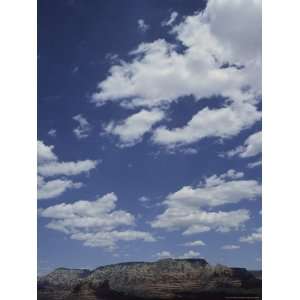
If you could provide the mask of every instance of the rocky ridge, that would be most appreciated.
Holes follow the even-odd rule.
[[[100,267],[92,271],[86,270],[77,270],[60,268],[38,280],[38,300],[79,300],[144,299],[196,299],[195,296],[205,293],[211,295],[239,294],[248,295],[256,295],[260,294],[261,281],[245,269],[241,268],[232,268],[220,265],[213,266],[209,264],[203,259],[165,259],[155,262],[137,262],[123,263],[105,266]],[[205,299],[210,299],[207,295]]]

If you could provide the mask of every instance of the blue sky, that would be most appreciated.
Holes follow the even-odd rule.
[[[100,265],[124,261],[154,260],[165,257],[205,257],[209,262],[248,267],[252,269],[260,268],[261,234],[261,54],[261,7],[259,1],[200,1],[165,0],[125,1],[45,1],[38,1],[38,262],[40,275],[58,266],[95,268]]]

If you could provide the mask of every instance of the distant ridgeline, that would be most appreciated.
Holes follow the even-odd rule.
[[[100,267],[92,271],[84,269],[71,269],[61,268],[57,269],[51,273],[38,279],[38,300],[85,300],[142,299],[200,299],[207,300],[230,299],[231,297],[235,299],[261,299],[261,275],[260,271],[248,271],[242,268],[232,268],[220,265],[213,266],[208,264],[204,259],[164,259],[156,262],[133,262],[110,265]]]

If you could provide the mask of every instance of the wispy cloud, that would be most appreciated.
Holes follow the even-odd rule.
[[[75,116],[74,115],[73,120],[74,120],[78,122],[79,124],[73,131],[73,132],[78,139],[83,139],[88,137],[91,130],[91,127],[89,123],[86,118],[85,118],[80,114],[79,114]]]
[[[172,12],[169,18],[169,19],[166,20],[162,22],[162,26],[168,26],[172,25],[178,16],[178,14],[175,10],[174,12]]]
[[[238,245],[224,245],[220,248],[223,250],[227,250],[230,251],[231,250],[235,250],[240,249],[240,246]]]
[[[250,168],[254,168],[262,165],[262,161],[260,160],[255,162],[249,163],[248,162],[247,167]]]
[[[247,236],[244,236],[240,238],[240,241],[246,243],[252,244],[256,242],[260,242],[262,238],[262,228],[257,228],[255,231]]]
[[[56,137],[57,132],[56,129],[51,129],[48,131],[48,135],[52,137]]]
[[[143,32],[145,32],[149,30],[150,26],[151,25],[146,24],[144,20],[142,19],[140,19],[137,21],[138,25],[138,29]]]
[[[191,247],[205,246],[206,244],[201,240],[195,240],[197,241],[188,242],[184,244],[184,246]]]

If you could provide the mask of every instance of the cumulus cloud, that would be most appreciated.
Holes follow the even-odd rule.
[[[45,145],[43,141],[37,141],[38,178],[38,194],[38,199],[48,199],[60,196],[63,193],[69,189],[78,189],[84,185],[80,182],[75,182],[66,178],[66,176],[71,176],[78,175],[82,173],[86,173],[97,167],[98,161],[87,160],[74,162],[60,162],[57,156],[54,152],[54,145]],[[63,178],[56,178],[53,180],[46,181],[45,177],[54,177],[56,176],[63,176]]]
[[[223,250],[236,250],[240,248],[240,246],[238,245],[224,245],[220,248]]]
[[[142,240],[148,242],[152,242],[156,240],[150,233],[128,229],[123,229],[125,226],[134,226],[135,222],[135,219],[133,215],[123,210],[117,210],[116,205],[118,198],[114,193],[110,193],[93,201],[80,200],[69,204],[63,203],[39,210],[40,217],[49,218],[50,222],[47,224],[47,228],[62,232],[66,234],[72,239],[82,241],[85,246],[96,247],[101,247],[109,249],[114,249],[118,241],[123,241]],[[120,226],[123,230],[117,230]]]
[[[83,232],[75,233],[70,236],[71,239],[83,241],[85,246],[94,247],[100,247],[107,248],[111,250],[115,249],[117,242],[122,241],[127,241],[142,240],[146,242],[154,242],[155,240],[151,234],[147,232],[131,230],[119,231],[102,232],[90,233]]]
[[[156,228],[160,228],[168,230],[184,230],[182,235],[190,235],[209,231],[214,230],[221,232],[227,232],[234,229],[237,229],[243,224],[250,219],[250,215],[248,210],[242,209],[231,211],[227,211],[209,212],[198,209],[184,208],[173,208],[175,207],[164,210],[166,211],[160,215],[151,223],[152,227]]]
[[[78,126],[73,130],[74,135],[79,139],[87,138],[89,135],[91,128],[90,124],[89,123],[86,118],[85,118],[80,114],[73,116],[73,120],[78,122]]]
[[[132,146],[140,142],[145,133],[151,130],[154,124],[160,121],[165,117],[164,112],[156,109],[150,111],[148,110],[142,110],[132,115],[123,121],[118,123],[112,122],[107,125],[104,129],[106,133],[115,135],[119,137],[121,147]]]
[[[233,203],[237,203],[244,199],[252,200],[257,198],[261,193],[261,186],[256,180],[227,180],[222,178],[222,176],[218,177],[214,175],[204,180],[206,181],[198,187],[185,186],[176,192],[168,195],[168,196],[164,203],[170,206],[178,206],[182,203],[183,206],[198,207],[213,207]],[[210,178],[214,178],[213,182]]]
[[[248,243],[252,244],[256,242],[260,242],[262,238],[262,229],[261,227],[254,230],[256,231],[250,234],[251,235],[241,237],[240,240],[241,242]]]
[[[162,39],[157,40],[151,43],[141,43],[136,50],[131,52],[133,59],[129,62],[122,62],[111,67],[109,76],[98,85],[98,91],[93,94],[92,99],[97,105],[101,105],[108,101],[120,101],[122,105],[139,106],[156,106],[166,102],[171,102],[183,96],[192,95],[197,99],[218,95],[227,96],[235,92],[239,92],[246,86],[256,94],[260,92],[261,21],[261,4],[255,0],[245,2],[236,0],[216,1],[209,1],[206,9],[191,16],[186,17],[183,22],[172,28],[172,32],[179,43],[183,44],[187,48],[182,52],[178,52],[175,45],[169,43]],[[242,21],[237,23],[237,18]]]
[[[195,240],[197,241],[188,242],[184,244],[184,246],[191,247],[205,246],[206,244],[201,240]]]
[[[134,50],[130,52],[131,60],[127,61],[121,60],[111,66],[108,77],[100,82],[91,100],[98,106],[103,105],[109,101],[118,102],[121,106],[129,108],[144,107],[166,107],[174,101],[178,101],[184,97],[192,95],[196,101],[214,96],[222,96],[226,103],[223,108],[213,109],[207,107],[200,111],[182,128],[169,128],[163,126],[154,131],[153,142],[169,147],[194,143],[206,137],[229,138],[250,127],[262,117],[255,105],[259,100],[261,95],[261,2],[256,0],[243,1],[235,0],[209,0],[205,9],[185,18],[177,26],[172,25],[178,13],[173,12],[169,20],[165,21],[164,25],[173,26],[170,32],[175,36],[177,43],[172,44],[163,39],[158,39],[150,43],[142,43]],[[144,20],[139,20],[139,27],[146,28]],[[184,50],[179,50],[178,44],[184,45]]]
[[[137,21],[138,25],[138,29],[143,32],[147,32],[145,31],[149,30],[150,26],[148,24],[147,25],[143,19],[140,19]]]
[[[122,106],[133,107],[145,106],[152,107],[170,103],[175,100],[181,97],[192,94],[197,99],[208,97],[218,94],[224,95],[226,97],[234,91],[239,91],[239,87],[246,84],[241,73],[243,71],[233,67],[225,68],[220,68],[220,65],[215,66],[216,62],[210,55],[203,54],[203,52],[190,51],[183,55],[178,53],[174,50],[176,47],[167,43],[165,40],[161,39],[153,42],[141,44],[135,51],[130,53],[136,56],[132,63],[128,63],[122,62],[122,64],[112,66],[110,70],[110,76],[98,86],[100,91],[93,94],[92,101],[98,105],[102,105],[108,101],[116,101],[120,102]]]
[[[79,182],[73,182],[72,180],[64,179],[58,179],[47,181],[46,181],[42,178],[44,177],[38,176],[38,184],[37,195],[38,199],[46,199],[53,198],[59,196],[69,189],[77,189],[83,186],[83,184]]]
[[[98,161],[88,160],[79,161],[75,162],[59,162],[57,155],[53,152],[54,146],[52,145],[49,146],[44,144],[43,141],[37,141],[37,146],[38,172],[38,173],[44,177],[51,176],[61,175],[70,176],[77,175],[81,173],[88,172],[91,170],[96,168]]]
[[[230,157],[237,155],[242,158],[245,158],[255,156],[261,153],[262,149],[262,133],[261,131],[253,134],[248,137],[245,141],[243,146],[240,146],[235,149],[229,151],[227,154]]]
[[[51,161],[55,161],[57,160],[57,156],[53,153],[54,146],[49,146],[45,145],[42,141],[37,141],[37,155],[38,163],[42,163]]]
[[[205,108],[192,117],[192,119],[183,127],[179,128],[169,129],[163,126],[155,130],[153,137],[153,141],[158,144],[170,147],[185,145],[193,143],[205,138],[214,137],[223,139],[233,137],[243,130],[250,127],[261,118],[261,113],[257,111],[253,105],[249,104],[237,104],[235,103],[226,107],[218,109],[213,109]]]
[[[93,169],[95,169],[98,163],[98,161],[86,160],[82,161],[74,162],[50,162],[46,164],[39,165],[38,168],[38,173],[44,177],[48,177],[60,175],[71,176],[77,175],[85,172],[86,173]]]
[[[196,187],[190,186],[185,186],[176,192],[169,194],[163,203],[166,207],[165,211],[161,214],[157,216],[155,220],[150,224],[155,228],[162,228],[168,230],[183,230],[183,234],[187,235],[214,230],[224,232],[237,229],[245,223],[250,217],[249,210],[241,209],[230,211],[205,211],[205,209],[210,209],[219,206],[238,203],[243,200],[255,200],[261,195],[261,186],[256,180],[236,180],[244,174],[229,169],[229,171],[219,176],[215,175],[207,178]]]
[[[166,20],[162,22],[162,26],[168,26],[172,25],[178,16],[178,14],[175,10],[174,12],[172,12],[169,18],[169,19]]]

